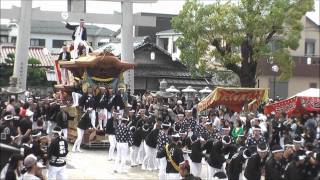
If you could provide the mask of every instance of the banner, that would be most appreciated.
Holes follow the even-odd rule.
[[[299,115],[305,113],[303,112],[308,112],[315,111],[320,112],[320,98],[318,97],[300,97],[296,96],[294,97],[277,102],[276,103],[268,104],[265,106],[264,113],[269,114],[272,112],[274,112],[276,116],[277,116],[281,115],[282,111],[289,115]]]
[[[198,111],[202,111],[208,108],[218,105],[223,105],[232,110],[238,112],[240,112],[244,106],[246,106],[250,105],[249,108],[251,108],[258,107],[261,102],[266,101],[268,98],[268,93],[267,89],[251,88],[224,88],[218,87],[209,95],[200,102],[197,107]]]

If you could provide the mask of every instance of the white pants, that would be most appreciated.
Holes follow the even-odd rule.
[[[82,96],[80,93],[72,92],[73,104],[74,106],[78,106],[79,104],[79,100]]]
[[[56,123],[52,121],[48,121],[47,132],[48,135],[52,135],[51,134],[53,130],[56,126]]]
[[[72,151],[79,150],[80,150],[81,142],[82,144],[82,139],[84,134],[84,130],[79,128],[77,128],[77,138],[74,144]]]
[[[74,47],[72,57],[74,59],[78,57],[78,50],[79,44],[83,41],[81,39],[76,37],[74,41],[73,42]]]
[[[144,145],[146,154],[143,160],[142,165],[142,169],[152,170],[156,170],[157,169],[156,158],[156,148],[153,148],[145,144]]]
[[[196,163],[191,161],[190,166],[190,170],[191,174],[192,174],[197,177],[200,177],[201,176],[202,164],[203,163]]]
[[[67,178],[66,169],[66,165],[61,167],[57,167],[49,165],[48,174],[48,180],[66,180]]]
[[[207,167],[208,165],[208,178],[206,179],[211,180],[213,179],[213,176],[215,173],[223,171],[222,168],[220,169],[215,168],[211,167],[208,163]]]
[[[68,71],[66,68],[61,68],[62,79],[62,83],[65,84],[69,84],[69,80]]]
[[[93,127],[97,127],[95,126],[96,118],[96,112],[93,108],[93,111],[92,109],[89,115],[91,120],[91,124]]]
[[[114,153],[116,146],[117,142],[116,141],[115,135],[108,135],[109,143],[110,143],[109,150],[109,154],[108,159],[115,159],[114,157]]]
[[[180,176],[179,173],[167,173],[166,175],[166,179],[169,180],[180,180]]]
[[[68,134],[68,130],[69,129],[65,128],[63,129],[62,130],[64,139],[67,140]]]
[[[115,167],[118,172],[122,172],[124,171],[125,173],[126,169],[126,163],[128,151],[128,143],[123,143],[117,142],[117,154]]]
[[[137,159],[138,157],[138,164],[142,164],[143,161],[146,154],[145,151],[145,147],[144,149],[145,145],[145,141],[143,139],[139,147],[138,155]]]
[[[108,117],[108,113],[107,109],[101,109],[99,113],[104,115],[104,118],[102,119],[99,118],[99,125],[102,130],[106,125],[107,123],[107,121],[109,118]]]
[[[162,157],[164,158],[160,158],[159,163],[159,180],[164,180],[166,176],[166,170],[167,162],[166,157]]]
[[[130,147],[130,158],[131,166],[133,166],[138,165],[137,161],[137,157],[139,149],[139,147],[133,145],[133,146]]]

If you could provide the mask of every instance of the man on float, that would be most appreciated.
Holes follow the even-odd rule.
[[[81,43],[85,45],[86,43],[83,41],[87,41],[87,31],[85,27],[84,28],[85,23],[84,19],[80,19],[80,21],[79,25],[70,25],[67,21],[65,26],[67,29],[74,30],[73,34],[72,35],[73,42],[74,48],[72,56],[73,60],[78,57],[78,48],[80,44]],[[86,48],[87,50],[88,53],[88,48]]]

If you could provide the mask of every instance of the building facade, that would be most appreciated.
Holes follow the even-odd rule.
[[[280,74],[270,71],[273,64],[269,61],[261,61],[258,65],[258,70],[260,73],[257,79],[257,87],[265,88],[269,88],[269,94],[270,98],[278,96],[281,98],[285,98],[290,97],[300,92],[309,88],[319,88],[320,86],[320,25],[316,23],[306,16],[304,16],[301,20],[304,27],[301,33],[301,38],[299,41],[299,47],[295,50],[290,50],[294,64],[293,73],[291,78],[287,81],[273,80]]]
[[[72,41],[71,34],[72,36],[72,31],[65,28],[65,24],[61,22],[36,21],[35,21],[32,21],[31,27],[30,44],[31,47],[44,47],[48,49],[52,54],[58,54],[60,51],[62,46],[65,42]],[[100,27],[93,25],[84,25],[87,29],[87,40],[95,50],[95,48],[104,43],[109,42],[111,36],[114,32],[109,29]],[[18,29],[16,24],[11,24],[9,25],[1,25],[1,39],[1,43],[11,44],[15,44],[17,39]],[[2,30],[3,26],[4,30]]]

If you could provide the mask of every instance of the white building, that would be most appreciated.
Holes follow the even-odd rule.
[[[172,56],[172,58],[174,61],[179,59],[181,53],[176,44],[176,40],[183,34],[172,29],[169,30],[167,30],[156,33],[156,44],[160,47],[168,51]]]
[[[30,46],[38,46],[47,48],[52,54],[58,54],[64,42],[72,40],[71,36],[74,31],[66,29],[64,24],[61,22],[36,21],[35,21],[32,21],[31,27]],[[93,25],[84,25],[87,29],[87,36],[88,42],[92,45],[93,49],[94,49],[110,40],[110,36],[114,33],[112,30],[106,28],[100,27]],[[2,44],[7,43],[12,44],[16,44],[16,38],[18,33],[17,31],[18,29],[16,24],[11,24],[6,26],[2,25],[0,26],[5,28],[3,32],[1,28],[1,34],[0,36]]]

